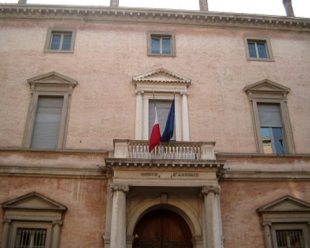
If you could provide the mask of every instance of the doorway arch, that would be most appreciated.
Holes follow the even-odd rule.
[[[193,248],[192,241],[192,234],[190,229],[188,225],[184,219],[180,215],[173,211],[166,209],[156,209],[145,214],[139,221],[136,226],[134,230],[134,237],[133,248],[143,248],[147,247],[158,248],[163,248],[167,247],[176,248]]]

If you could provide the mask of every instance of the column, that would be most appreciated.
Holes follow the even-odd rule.
[[[190,141],[189,132],[189,126],[188,109],[187,96],[187,92],[181,92],[182,100],[182,134],[182,141]]]
[[[208,0],[199,0],[200,10],[203,11],[208,11]]]
[[[138,140],[142,140],[143,138],[143,95],[144,91],[138,90],[136,90],[136,95],[137,93],[136,100],[136,117],[135,134],[135,139]]]
[[[59,247],[60,235],[60,226],[62,225],[62,221],[61,220],[57,220],[52,222],[53,229],[52,230],[52,246],[50,247],[54,248],[58,248]]]
[[[9,236],[9,232],[12,220],[10,219],[5,218],[2,222],[4,223],[3,232],[2,247],[3,248],[7,248],[8,246]]]
[[[272,242],[271,235],[271,224],[272,226],[271,222],[263,222],[264,235],[265,239],[266,248],[272,248],[272,244],[271,240]]]
[[[219,215],[220,213],[219,204],[216,195],[220,193],[220,186],[218,185],[208,185],[210,186],[205,186],[202,188],[202,192],[204,195],[204,213],[205,219],[204,232],[204,236],[206,240],[204,242],[205,247],[208,248],[222,247],[222,240],[221,219]]]
[[[130,188],[126,185],[121,185],[115,184],[111,186],[113,194],[112,212],[111,229],[110,248],[125,248],[126,246],[126,192],[128,192]]]

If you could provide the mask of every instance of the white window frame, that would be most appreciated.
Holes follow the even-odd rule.
[[[162,68],[156,70],[134,77],[132,82],[135,84],[136,100],[136,121],[135,140],[149,140],[149,103],[155,94],[155,99],[162,100],[172,100],[175,94],[175,127],[176,141],[190,141],[189,127],[188,106],[187,98],[188,92],[188,88],[192,80]]]
[[[183,136],[181,131],[182,129],[182,117],[181,119],[182,112],[182,108],[181,97],[179,94],[175,96],[175,133],[176,141],[184,141],[182,136]],[[149,108],[150,100],[153,100],[153,93],[145,93],[144,98],[143,107],[144,105],[143,116],[145,117],[143,121],[143,140],[148,140],[150,132],[149,127]],[[155,94],[154,92],[155,98],[155,100],[173,100],[174,94],[168,93],[162,93],[156,92]],[[164,130],[160,130],[162,135]]]

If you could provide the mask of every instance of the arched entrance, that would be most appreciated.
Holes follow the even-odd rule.
[[[134,241],[133,248],[193,248],[191,241],[192,235],[189,227],[185,221],[181,216],[174,212],[169,210],[163,209],[159,209],[151,212],[142,217],[142,218],[138,223],[134,230],[135,239]]]

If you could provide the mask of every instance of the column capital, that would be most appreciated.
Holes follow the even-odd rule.
[[[11,224],[12,222],[12,220],[8,218],[4,218],[2,221],[2,223],[6,223]]]
[[[207,186],[203,186],[202,189],[202,194],[206,195],[210,192],[213,192],[215,194],[220,194],[221,189],[219,185],[209,185]]]
[[[270,228],[272,225],[272,223],[270,222],[264,221],[262,224],[263,227],[269,226]]]
[[[122,191],[126,193],[127,192],[129,191],[129,187],[128,185],[118,184],[112,184],[111,186],[112,192],[118,191]]]
[[[143,95],[144,93],[144,91],[142,90],[135,90],[135,93],[138,95]]]
[[[182,96],[186,96],[190,94],[186,91],[181,91],[180,94]]]
[[[52,225],[54,226],[55,225],[61,226],[63,223],[60,219],[58,220],[56,220],[52,221]]]

